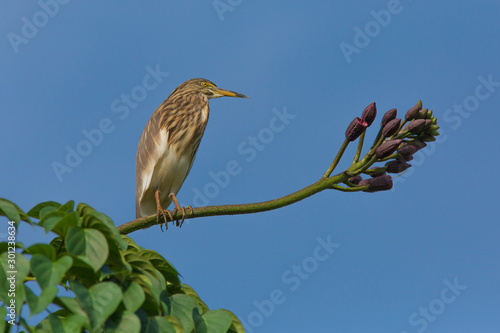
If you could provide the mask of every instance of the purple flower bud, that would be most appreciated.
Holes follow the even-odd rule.
[[[402,161],[407,162],[412,160],[415,158],[411,155],[407,156],[405,156],[398,154],[397,157],[397,159]]]
[[[356,185],[357,185],[363,180],[361,176],[360,175],[356,175],[356,176],[351,177],[350,176],[349,181],[352,183]]]
[[[358,117],[356,117],[350,124],[347,129],[345,133],[346,139],[350,141],[354,141],[355,140],[365,131],[368,126],[366,122],[362,120]]]
[[[408,143],[408,145],[412,145],[418,148],[418,149],[422,149],[426,147],[428,145],[424,142],[419,140],[413,140]]]
[[[417,146],[409,144],[406,145],[401,147],[397,149],[398,154],[405,158],[409,157],[416,153],[419,149]]]
[[[368,127],[372,124],[376,117],[377,112],[376,108],[376,104],[377,103],[373,102],[364,109],[361,119],[366,122]]]
[[[397,109],[393,108],[393,109],[388,110],[384,115],[381,122],[381,126],[382,128],[390,121],[396,118],[397,114]]]
[[[386,157],[392,154],[398,147],[403,141],[402,139],[397,139],[399,140],[393,140],[387,141],[381,144],[376,150],[376,155],[378,159],[381,159]]]
[[[382,133],[384,136],[385,137],[389,137],[396,133],[398,130],[401,123],[401,119],[397,118],[399,119],[394,119],[388,122],[383,128]]]
[[[419,112],[422,108],[422,102],[420,101],[418,101],[416,105],[408,110],[408,111],[405,116],[406,121],[410,121],[414,119],[418,116]]]
[[[418,119],[416,120],[412,120],[409,124],[407,128],[410,133],[417,133],[421,131],[426,125],[426,119]]]
[[[388,168],[386,169],[388,173],[400,173],[411,167],[411,164],[401,161],[397,160],[395,161],[391,161],[386,163],[385,166]]]
[[[361,186],[369,185],[369,189],[363,191],[366,192],[373,192],[389,190],[392,188],[393,184],[392,177],[388,175],[384,175],[384,176],[377,177],[364,180],[363,180],[358,184]]]

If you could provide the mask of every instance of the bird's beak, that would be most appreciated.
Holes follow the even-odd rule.
[[[210,90],[214,93],[214,97],[220,97],[224,96],[233,97],[245,98],[249,98],[248,96],[232,91],[223,89],[221,88],[215,87]]]

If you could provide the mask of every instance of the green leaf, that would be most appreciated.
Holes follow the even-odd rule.
[[[9,295],[12,281],[15,286],[15,295],[14,300],[16,305],[16,314],[18,315],[22,307],[18,305],[23,304],[23,300],[25,295],[24,290],[24,280],[28,274],[29,270],[29,262],[24,255],[17,253],[15,255],[15,261],[12,261],[12,253],[5,253],[0,256],[0,300],[5,304],[10,304],[12,299]]]
[[[93,229],[85,229],[78,227],[73,227],[68,232],[66,236],[66,247],[68,252],[87,264],[95,270],[93,271],[98,271],[105,262],[108,256],[108,245],[104,236],[100,231]]]
[[[68,333],[81,332],[84,325],[83,317],[79,316],[60,317],[55,313],[53,313],[39,323],[36,327],[36,333],[42,332],[53,333],[53,332],[64,333]]]
[[[90,212],[96,211],[96,210],[87,204],[83,203],[79,203],[76,208],[76,210],[80,215],[82,217],[86,214]]]
[[[150,315],[160,313],[162,308],[160,307],[162,298],[165,298],[167,302],[168,300],[166,297],[166,283],[162,275],[157,271],[153,267],[154,272],[150,273],[137,267],[137,272],[132,274],[134,281],[140,285],[145,293],[146,299],[142,304],[142,308]]]
[[[131,283],[123,292],[123,297],[122,301],[126,309],[131,312],[134,312],[141,307],[145,299],[145,295],[143,290],[140,285],[135,282],[131,282]]]
[[[182,284],[182,292],[191,297],[197,301],[202,310],[202,314],[210,310],[209,309],[208,306],[204,303],[196,292],[189,286],[185,284]]]
[[[127,245],[127,249],[129,250],[131,249],[142,250],[144,249],[137,244],[129,237],[125,235],[121,235],[122,239],[124,240]]]
[[[26,252],[32,255],[39,254],[45,255],[45,256],[49,258],[53,261],[56,257],[56,253],[54,247],[48,244],[46,244],[39,243],[31,246],[26,249]]]
[[[166,318],[175,329],[176,332],[179,333],[184,333],[184,330],[179,320],[175,317],[171,315],[164,316],[164,318]]]
[[[176,333],[178,332],[170,322],[164,317],[156,316],[154,317],[149,317],[146,323],[143,322],[142,325],[141,329],[141,333]],[[185,332],[189,332],[191,331],[187,331]]]
[[[40,215],[41,210],[46,207],[53,207],[57,209],[58,208],[62,205],[61,204],[53,201],[46,201],[48,202],[43,202],[38,204],[35,206],[30,210],[27,213],[28,216],[40,219],[41,216]]]
[[[108,240],[108,242],[116,242],[123,251],[127,248],[127,243],[123,239],[121,235],[116,228],[113,222],[109,217],[102,213],[94,211],[85,214],[82,218],[82,227],[87,228],[93,228],[101,231]]]
[[[13,314],[11,318],[10,315],[7,319],[7,309],[3,306],[1,307],[0,308],[0,318],[4,318],[6,320],[2,322],[0,320],[0,333],[2,333],[6,332],[7,326],[7,321],[14,319],[15,317]]]
[[[19,222],[21,218],[18,210],[16,207],[16,205],[6,199],[0,198],[0,216],[5,216],[10,220],[15,222]]]
[[[179,274],[175,268],[164,258],[156,252],[151,250],[143,250],[138,253],[145,259],[149,260],[157,270],[161,272],[167,281],[173,283],[180,283]]]
[[[64,326],[63,319],[53,314],[50,314],[50,315],[40,322],[36,327],[36,332],[43,332],[41,333],[48,332],[46,333],[55,332],[65,333],[69,331],[67,331]]]
[[[172,315],[177,318],[180,322],[185,332],[192,332],[195,326],[193,319],[193,311],[195,308],[199,312],[201,312],[201,309],[198,304],[194,299],[189,296],[182,294],[177,294],[169,297],[169,315]]]
[[[47,288],[57,286],[61,281],[65,273],[71,268],[73,261],[71,257],[66,255],[53,262],[47,257],[41,254],[34,254],[31,260],[31,266],[33,274],[36,278],[38,283],[43,291]]]
[[[52,212],[56,212],[58,208],[54,206],[46,206],[41,209],[39,213],[39,217],[40,221],[42,219],[48,214]],[[62,216],[65,214],[59,214]]]
[[[66,214],[73,211],[74,207],[74,200],[70,200],[63,205],[58,208],[58,211],[63,213]]]
[[[57,211],[54,207],[46,207],[42,209],[41,215],[41,219],[39,223],[39,225],[43,227],[46,233],[47,233],[52,230],[52,228],[66,215],[62,213]]]
[[[81,308],[76,299],[68,297],[56,297],[53,303],[70,312],[72,315],[77,316],[83,317],[85,323],[90,327],[90,322],[88,317],[84,310]]]
[[[232,323],[232,319],[229,314],[221,310],[213,310],[200,315],[196,308],[193,312],[193,316],[195,323],[196,333],[212,333],[227,332]]]
[[[223,311],[230,315],[232,319],[232,323],[228,331],[228,333],[245,333],[245,330],[242,323],[240,321],[233,313],[229,311],[224,309],[220,309],[220,311]]]
[[[80,226],[81,223],[79,214],[76,212],[70,212],[65,215],[60,219],[51,227],[51,231],[59,235],[64,237],[70,229],[76,226]],[[46,224],[44,221],[44,228],[46,228]]]
[[[87,290],[83,285],[76,281],[72,281],[70,284],[81,306],[85,311],[90,319],[92,330],[95,330],[101,328],[109,317],[113,314],[120,304],[123,295],[119,286],[112,282],[102,282],[94,285]]]
[[[109,333],[137,333],[141,331],[141,323],[138,317],[132,312],[127,311],[123,311],[112,316],[106,321],[105,330],[104,332]]]
[[[57,286],[51,285],[53,286],[48,286],[42,290],[41,294],[38,296],[33,293],[29,287],[24,286],[26,294],[27,303],[30,310],[30,315],[34,315],[43,311],[44,311],[56,296],[58,292]]]

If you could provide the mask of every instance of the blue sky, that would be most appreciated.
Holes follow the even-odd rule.
[[[341,145],[347,125],[371,102],[376,101],[380,115],[368,133],[368,140],[374,139],[382,113],[397,107],[400,116],[419,99],[437,115],[443,136],[415,157],[411,170],[395,180],[395,190],[377,194],[325,191],[297,204],[267,213],[197,219],[162,234],[156,226],[130,235],[138,243],[161,253],[182,273],[183,281],[193,287],[211,308],[227,308],[245,321],[248,332],[497,332],[500,328],[497,309],[500,303],[499,266],[498,179],[493,172],[499,160],[500,50],[499,2],[491,1],[373,1],[325,2],[236,0],[165,2],[135,2],[59,1],[38,2],[1,1],[0,8],[0,144],[3,158],[0,164],[0,197],[8,198],[26,210],[46,200],[85,202],[110,216],[117,225],[134,219],[135,157],[138,140],[150,115],[177,85],[190,78],[204,77],[223,87],[251,96],[248,100],[226,98],[212,101],[210,120],[193,167],[178,196],[182,205],[192,204],[199,190],[210,205],[263,201],[291,193],[319,179]],[[212,175],[224,171],[231,160],[242,168],[224,184],[214,187]],[[51,240],[23,225],[19,238],[26,244]],[[260,138],[260,150],[244,153],[252,137]],[[85,155],[66,162],[68,151],[80,149]],[[350,146],[340,168],[347,166],[355,152]],[[53,163],[65,164],[68,169],[58,176]],[[99,129],[92,145],[84,135]],[[289,115],[282,123],[272,119],[285,113]],[[271,132],[271,122],[283,125]]]

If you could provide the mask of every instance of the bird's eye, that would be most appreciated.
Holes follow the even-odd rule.
[[[205,88],[206,87],[209,85],[207,82],[202,82],[202,84]]]

